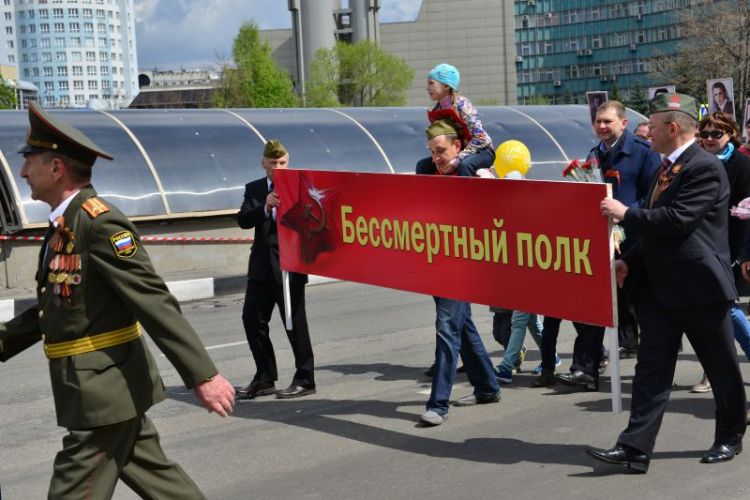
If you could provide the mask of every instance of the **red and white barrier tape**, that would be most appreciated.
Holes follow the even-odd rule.
[[[254,240],[250,237],[173,237],[151,236],[141,236],[141,241],[146,242],[182,243],[248,243]],[[0,241],[43,241],[45,237],[41,236],[6,235],[0,235]]]

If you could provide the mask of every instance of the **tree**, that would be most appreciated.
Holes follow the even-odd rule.
[[[311,77],[307,85],[307,102],[310,107],[351,106],[399,106],[405,104],[405,92],[410,86],[414,76],[414,72],[403,59],[397,58],[370,41],[364,40],[353,44],[338,42],[334,48],[328,49],[323,48],[318,50],[311,65]]]
[[[216,104],[220,107],[254,107],[258,108],[279,107],[291,107],[299,105],[299,100],[294,91],[291,79],[287,73],[279,68],[271,56],[271,51],[269,43],[261,40],[258,28],[254,23],[244,23],[234,40],[232,52],[234,67],[225,62],[221,65],[222,77],[216,97]]]
[[[0,109],[16,109],[16,90],[14,86],[9,84],[0,74]]]
[[[618,84],[616,80],[615,79],[612,83],[611,89],[608,95],[609,99],[611,100],[622,101],[622,97],[620,93]]]
[[[627,102],[628,107],[629,107],[641,114],[647,114],[648,110],[648,103],[647,96],[644,90],[639,81],[636,81],[633,86],[631,92],[630,97]]]
[[[651,76],[657,81],[675,84],[678,91],[690,95],[703,101],[707,98],[705,80],[732,76],[734,80],[734,99],[736,103],[744,103],[744,98],[750,90],[750,2],[743,0],[716,0],[712,2],[693,0],[689,8],[682,10],[680,17],[681,40],[678,44],[678,53],[673,56],[666,55],[657,58],[654,62]]]

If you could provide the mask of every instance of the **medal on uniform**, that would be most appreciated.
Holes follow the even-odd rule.
[[[71,297],[75,286],[80,284],[82,280],[81,273],[81,261],[80,254],[73,254],[75,247],[75,235],[71,229],[65,225],[65,218],[61,216],[54,219],[55,230],[49,240],[49,249],[55,253],[48,266],[49,270],[47,277],[48,282],[52,284],[51,290],[54,295],[54,302],[57,307],[63,306],[67,308],[72,307]]]

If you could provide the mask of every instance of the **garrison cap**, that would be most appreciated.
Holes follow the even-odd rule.
[[[458,132],[452,121],[445,119],[434,121],[425,131],[428,141],[436,137],[444,135],[448,135],[459,136]]]
[[[288,154],[288,151],[280,141],[275,139],[270,139],[272,140],[267,141],[264,149],[263,156],[270,159],[277,159],[282,157]]]
[[[662,93],[655,96],[649,103],[649,113],[654,113],[674,111],[678,111],[686,114],[697,121],[699,120],[699,106],[697,101],[692,97],[684,94],[672,93]]]
[[[29,102],[29,120],[30,126],[27,133],[26,144],[17,151],[21,154],[26,154],[52,151],[60,153],[88,164],[93,165],[97,157],[113,160],[112,156],[100,148],[84,134],[73,126],[64,123],[47,113],[34,102]]]

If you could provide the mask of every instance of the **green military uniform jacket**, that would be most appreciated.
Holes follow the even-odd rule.
[[[5,361],[43,338],[48,345],[129,327],[138,320],[149,335],[176,368],[189,389],[216,374],[217,370],[195,332],[182,315],[178,304],[154,269],[133,224],[116,208],[108,205],[109,211],[91,215],[81,208],[85,201],[97,195],[93,187],[87,186],[76,195],[64,213],[65,225],[74,234],[72,254],[81,255],[80,283],[73,286],[68,305],[54,291],[48,279],[50,262],[56,252],[41,250],[37,290],[38,304],[6,323],[0,325],[0,360]],[[133,341],[96,351],[48,360],[59,426],[75,429],[103,426],[131,419],[144,414],[152,405],[164,399],[164,389],[154,361],[142,336]],[[129,234],[133,244],[124,251],[115,244]]]

